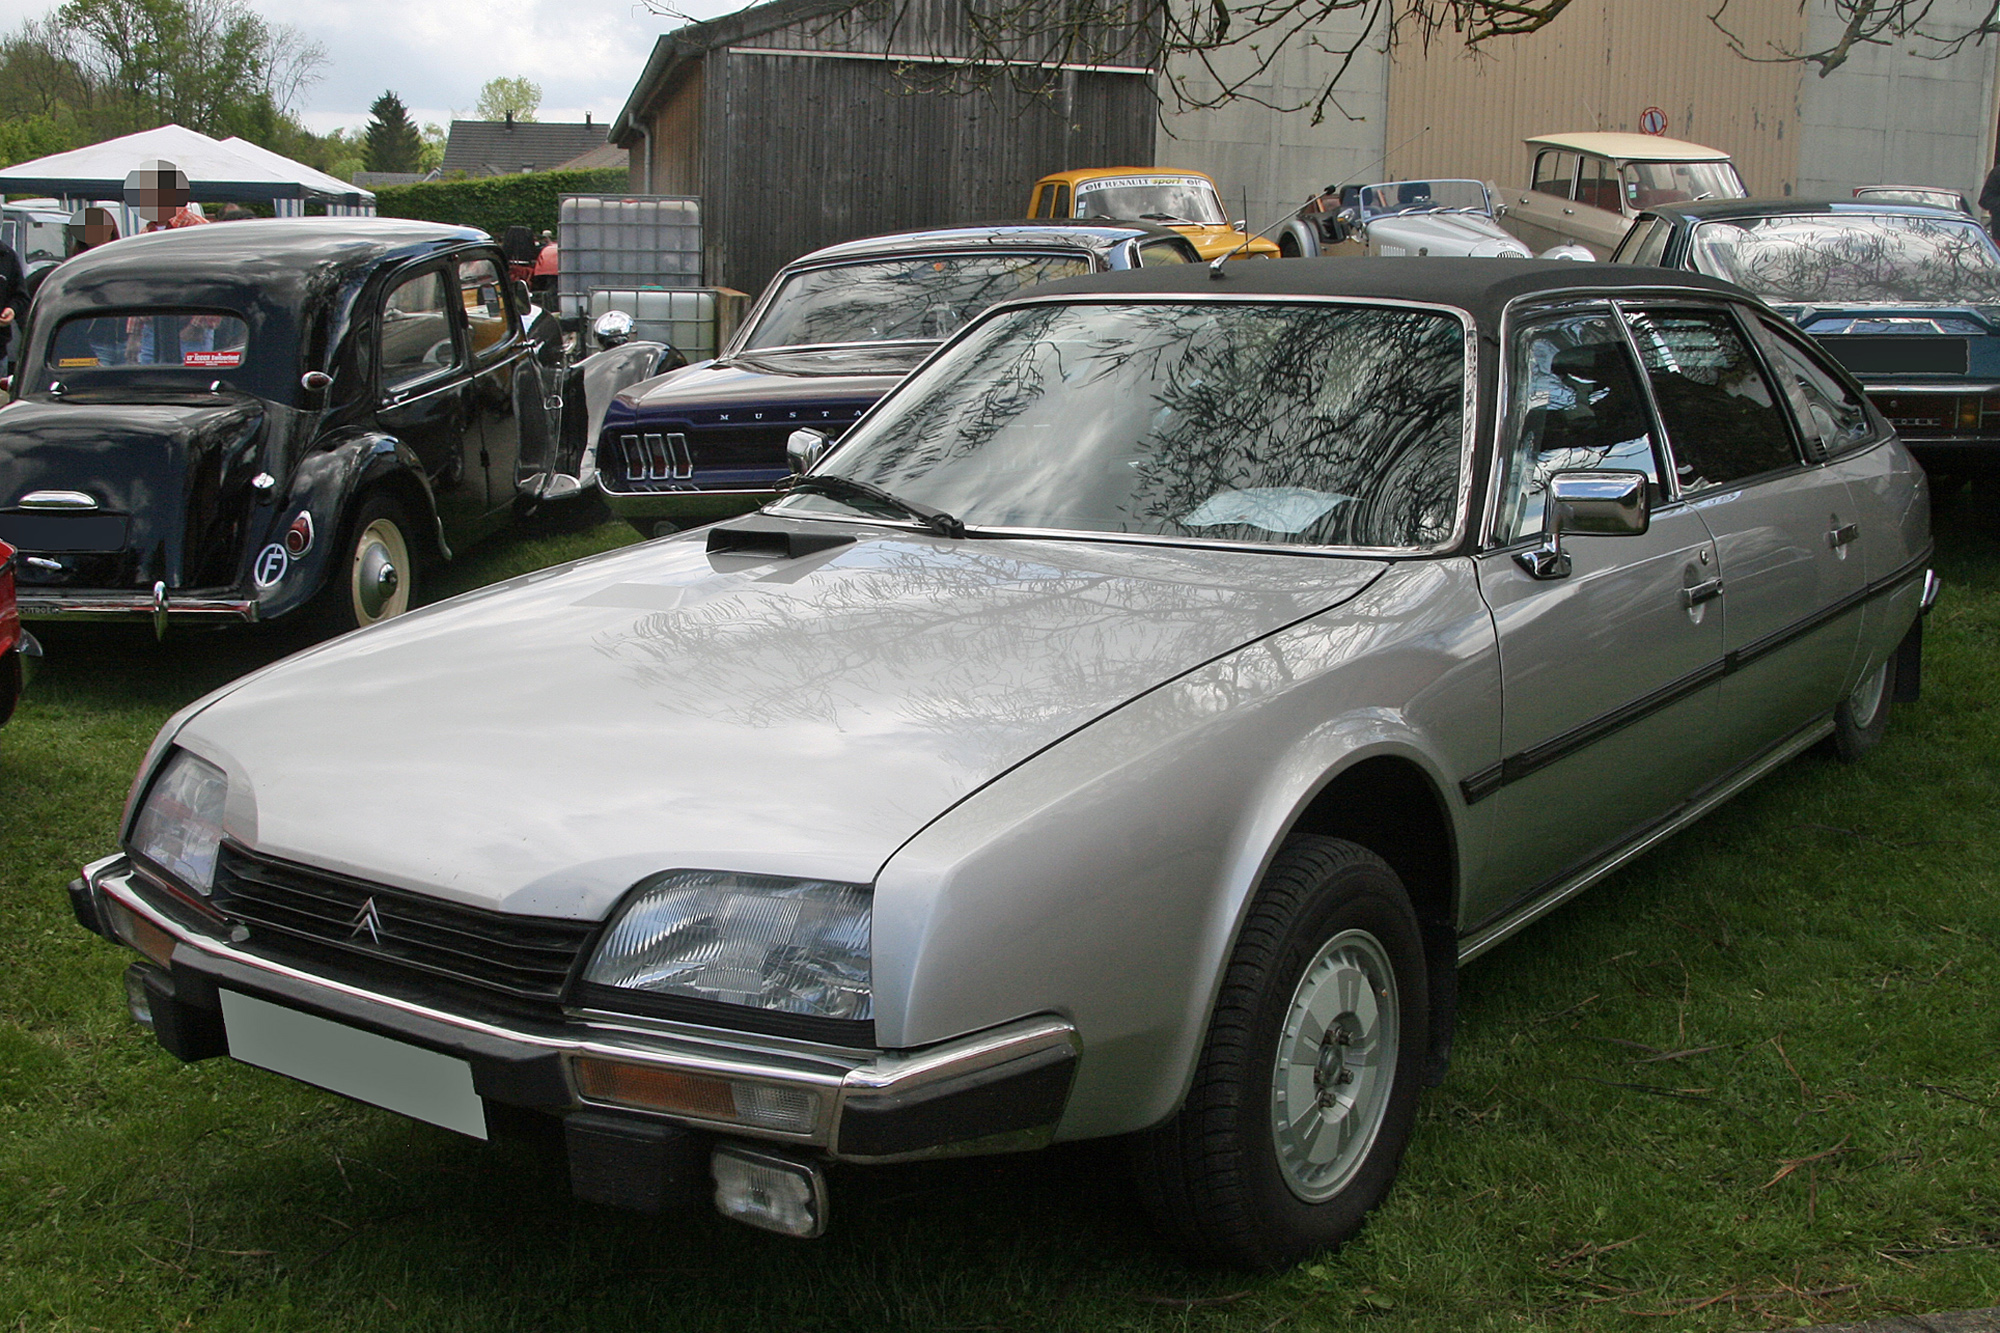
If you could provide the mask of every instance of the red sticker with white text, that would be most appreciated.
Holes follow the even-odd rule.
[[[183,367],[211,368],[233,368],[241,365],[243,353],[239,350],[209,351],[190,351],[183,351]]]

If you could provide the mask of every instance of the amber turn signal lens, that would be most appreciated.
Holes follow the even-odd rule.
[[[1977,430],[1980,424],[1981,408],[1981,398],[1967,396],[1959,398],[1958,425],[1960,429]]]
[[[169,967],[175,942],[171,935],[114,899],[106,899],[107,915],[114,934],[146,958],[162,967]]]
[[[580,1093],[592,1100],[734,1122],[738,1116],[731,1084],[727,1080],[704,1077],[656,1067],[578,1057],[573,1066]]]

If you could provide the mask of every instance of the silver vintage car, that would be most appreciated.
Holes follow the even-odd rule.
[[[827,1163],[879,1163],[1131,1135],[1142,1190],[1169,1236],[1207,1257],[1271,1267],[1345,1240],[1392,1184],[1423,1086],[1445,1074],[1458,967],[1811,746],[1858,758],[1918,685],[1930,542],[1924,477],[1842,368],[1741,290],[1701,276],[1562,262],[1413,259],[1134,270],[1040,287],[976,317],[762,512],[514,580],[337,640],[220,689],[170,720],[137,775],[118,853],[90,865],[70,889],[81,924],[130,948],[129,1007],[182,1060],[224,1055],[480,1138],[496,1105],[561,1118],[577,1194],[654,1210],[710,1194],[726,1216],[801,1237],[828,1224]]]

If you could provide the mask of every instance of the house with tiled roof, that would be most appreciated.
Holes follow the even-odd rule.
[[[502,121],[453,120],[451,124],[441,174],[448,178],[462,172],[470,176],[487,176],[551,170],[605,146],[607,126],[589,119],[581,123],[518,121],[510,116]]]

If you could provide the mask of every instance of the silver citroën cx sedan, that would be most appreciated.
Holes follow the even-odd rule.
[[[1751,297],[1699,276],[1556,263],[1426,259],[1127,272],[1059,283],[986,311],[885,399],[835,448],[760,513],[521,578],[357,633],[220,689],[170,720],[144,762],[115,854],[72,885],[82,923],[141,954],[127,975],[132,1010],[181,1059],[229,1056],[482,1138],[494,1104],[562,1118],[575,1190],[590,1199],[659,1209],[709,1190],[725,1215],[802,1237],[827,1225],[826,1162],[878,1163],[1130,1134],[1148,1201],[1170,1235],[1205,1254],[1268,1267],[1345,1240],[1392,1183],[1423,1085],[1444,1075],[1457,967],[1810,746],[1858,758],[1917,687],[1930,546],[1924,477],[1846,373]]]

